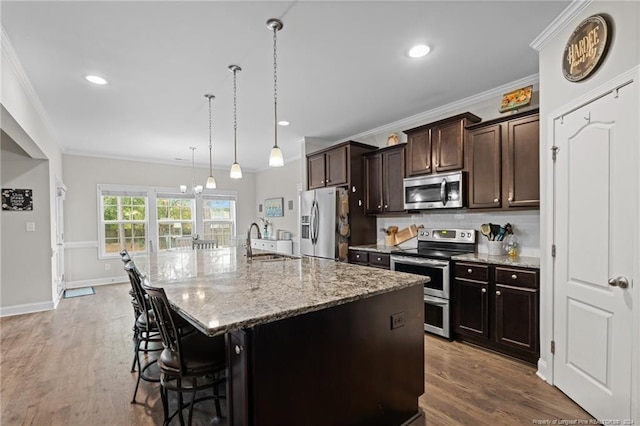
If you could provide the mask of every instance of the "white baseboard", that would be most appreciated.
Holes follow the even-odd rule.
[[[8,306],[4,307],[0,307],[0,317],[20,315],[30,313],[52,310],[54,309],[54,304],[52,300],[47,302],[31,303],[19,305]]]
[[[66,282],[66,289],[83,288],[83,287],[96,286],[118,283],[123,283],[128,282],[127,277],[119,276],[114,277],[110,277],[91,279],[87,280],[69,281]]]
[[[550,380],[546,379],[551,376],[548,373],[548,366],[546,361],[541,358],[538,361],[538,368],[536,372],[536,375],[546,382],[550,384],[552,384]]]

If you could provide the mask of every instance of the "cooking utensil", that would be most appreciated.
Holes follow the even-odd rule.
[[[502,241],[505,235],[506,231],[506,227],[500,227],[500,229],[497,236],[496,237],[496,241]]]
[[[496,238],[500,231],[500,225],[496,224],[488,224],[490,225],[491,233],[491,241],[495,241]]]
[[[490,224],[483,224],[480,226],[480,230],[482,234],[482,235],[486,236],[488,240],[492,240],[490,238],[491,231]]]

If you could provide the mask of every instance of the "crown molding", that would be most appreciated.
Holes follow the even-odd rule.
[[[375,128],[343,139],[335,143],[339,143],[350,140],[355,140],[382,133],[396,130],[399,128],[411,126],[415,127],[415,122],[422,122],[427,123],[432,120],[441,118],[449,114],[460,112],[473,105],[496,97],[500,97],[505,93],[515,88],[522,87],[529,85],[537,85],[539,81],[539,75],[537,73],[526,77],[474,95],[409,117],[390,123]]]
[[[532,41],[530,45],[534,50],[539,51],[551,40],[557,36],[559,32],[563,30],[576,16],[589,6],[592,0],[575,0],[563,10],[541,34]]]
[[[64,153],[63,147],[60,143],[60,138],[58,133],[53,125],[27,75],[3,26],[0,25],[0,41],[2,53],[2,58],[10,67],[14,73],[32,105],[42,122],[44,126],[50,135],[52,140],[60,151]]]

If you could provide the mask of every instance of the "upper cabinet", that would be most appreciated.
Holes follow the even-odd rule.
[[[345,145],[317,153],[315,153],[308,156],[308,189],[315,189],[327,186],[336,186],[348,184],[348,147]]]
[[[365,180],[366,184],[365,209],[366,214],[376,214],[404,212],[403,184],[405,165],[405,144],[395,145],[396,146],[387,147],[365,155]]]
[[[464,169],[464,151],[465,127],[482,120],[473,114],[468,112],[404,131],[407,135],[406,176],[412,176],[438,172],[444,172]]]
[[[539,111],[535,109],[467,127],[466,152],[469,179],[468,192],[468,208],[512,208],[517,207],[534,208],[539,206]]]

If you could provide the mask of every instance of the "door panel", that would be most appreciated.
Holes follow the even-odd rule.
[[[574,111],[554,123],[554,142],[559,149],[554,167],[555,183],[555,208],[554,223],[556,251],[554,281],[554,337],[556,348],[553,370],[555,384],[597,419],[629,419],[631,415],[631,360],[633,291],[633,265],[639,256],[632,237],[638,218],[636,210],[638,189],[638,130],[636,125],[638,112],[637,83],[632,83]],[[626,277],[631,285],[627,288],[609,285],[608,280],[620,276]]]

